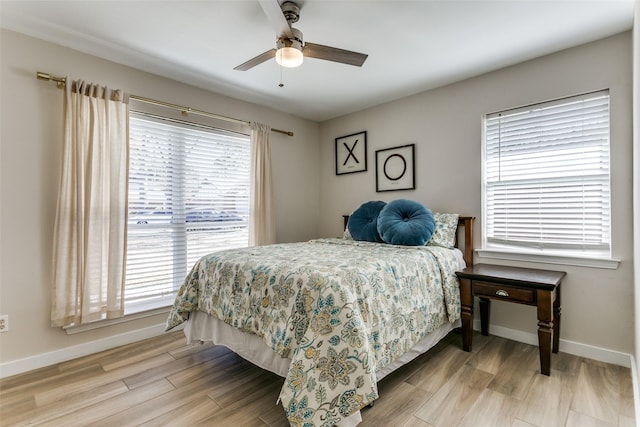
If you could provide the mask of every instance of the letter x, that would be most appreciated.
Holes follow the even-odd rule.
[[[353,157],[354,161],[359,164],[359,160],[358,160],[353,152],[353,151],[359,140],[357,138],[354,142],[352,147],[350,149],[346,142],[343,142],[343,144],[348,151],[348,154],[343,164],[343,167],[347,163],[350,157]]]

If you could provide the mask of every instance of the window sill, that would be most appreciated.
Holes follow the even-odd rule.
[[[115,319],[102,320],[86,324],[63,327],[67,335],[71,335],[98,329],[135,320],[169,313],[171,308],[170,306],[159,308],[127,315],[121,318]]]
[[[532,254],[490,249],[480,249],[475,251],[479,257],[486,258],[519,261],[566,265],[586,267],[606,269],[617,269],[620,262],[620,260],[608,258],[594,258],[573,256]]]

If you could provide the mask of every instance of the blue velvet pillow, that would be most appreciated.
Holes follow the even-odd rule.
[[[386,243],[397,245],[414,246],[421,246],[430,240],[435,228],[435,220],[432,212],[421,204],[415,201],[404,199],[399,199],[386,204],[378,216],[377,228],[380,235]]]
[[[370,201],[363,204],[350,215],[347,227],[349,232],[354,240],[377,242],[383,242],[377,230],[377,226],[378,216],[380,212],[384,207],[386,203],[382,201]]]

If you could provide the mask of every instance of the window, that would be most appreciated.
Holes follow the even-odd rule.
[[[609,95],[608,90],[486,115],[484,120],[483,169],[484,184],[483,189],[483,233],[485,249],[535,254],[577,257],[610,258]]]
[[[176,292],[192,266],[201,256],[214,251],[248,246],[249,193],[250,189],[250,141],[248,136],[194,124],[135,112],[130,113],[130,148],[127,252],[125,298],[125,314],[171,305]]]

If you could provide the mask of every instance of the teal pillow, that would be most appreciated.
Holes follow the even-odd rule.
[[[347,226],[349,232],[354,240],[377,242],[383,242],[377,230],[378,215],[385,205],[386,203],[382,201],[370,201],[363,204],[350,215]]]
[[[422,246],[431,239],[435,229],[435,220],[432,212],[421,204],[415,201],[404,199],[399,199],[386,204],[379,214],[378,218],[377,229],[384,242],[395,245],[414,246]]]

